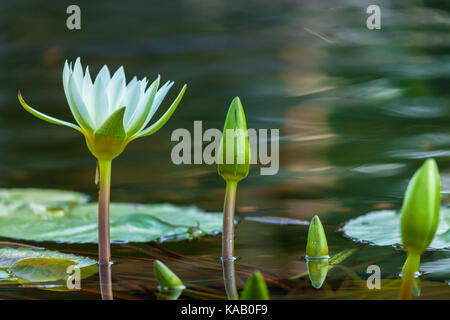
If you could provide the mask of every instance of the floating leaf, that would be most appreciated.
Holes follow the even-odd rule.
[[[71,254],[67,254],[55,251],[18,248],[0,248],[0,278],[0,284],[23,282],[46,282],[51,281],[66,280],[69,275],[67,272],[67,268],[72,265],[79,267],[81,272],[81,279],[86,278],[98,272],[98,266],[95,260]]]
[[[96,261],[92,259],[75,255],[73,254],[68,254],[55,251],[45,250],[40,250],[20,248],[0,248],[0,269],[5,269],[9,268],[16,262],[24,259],[33,258],[47,258],[66,259],[71,260],[77,264],[81,268],[90,266],[96,264]]]
[[[375,211],[351,220],[345,224],[343,230],[346,236],[361,242],[368,242],[380,246],[384,246],[397,245],[401,244],[400,223],[400,215],[393,210],[384,210],[382,211]],[[448,219],[450,212],[450,208],[441,208],[439,226],[434,239],[428,249],[441,249],[450,247],[450,237]]]
[[[51,282],[61,280],[66,280],[69,275],[67,271],[70,266],[76,265],[74,261],[66,259],[52,258],[26,258],[16,262],[7,270],[18,278],[31,282]]]
[[[310,221],[296,219],[280,217],[274,217],[266,216],[264,217],[245,217],[245,220],[257,222],[270,224],[287,225],[296,225],[309,226],[310,222]]]
[[[179,207],[167,204],[151,205],[145,205],[122,203],[112,203],[110,208],[111,212],[110,224],[111,242],[141,242],[190,239],[199,235],[215,234],[221,231],[222,225],[222,215],[215,213],[206,213],[194,207]],[[0,216],[0,236],[4,237],[37,241],[53,241],[71,243],[97,243],[97,220],[98,208],[96,202],[85,205],[78,206],[70,210],[66,210],[63,215],[48,216],[44,219],[34,214],[25,214],[21,216],[16,214],[5,214]]]
[[[420,267],[420,271],[421,271],[425,274],[431,274],[434,279],[440,279],[445,281],[449,283],[450,285],[450,258],[441,258],[443,259],[438,259],[434,261],[426,262],[422,263]]]
[[[49,207],[58,207],[70,205],[82,204],[87,202],[89,198],[87,195],[77,192],[61,190],[47,189],[42,189],[26,188],[22,189],[18,188],[19,189],[0,189],[0,202],[4,202],[9,203],[13,201],[37,203]]]

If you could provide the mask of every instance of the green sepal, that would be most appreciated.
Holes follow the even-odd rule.
[[[20,90],[18,93],[18,97],[19,101],[23,108],[31,114],[40,119],[53,124],[65,126],[69,127],[76,130],[80,132],[82,132],[81,128],[78,126],[72,123],[61,120],[47,115],[36,110],[27,104],[22,97]]]
[[[142,131],[136,135],[133,139],[144,137],[152,134],[158,131],[170,118],[176,109],[182,99],[187,87],[186,83],[181,90],[179,94],[172,104],[163,116],[155,123]]]
[[[154,272],[161,290],[176,289],[181,289],[186,287],[184,285],[177,275],[173,272],[164,264],[160,261],[159,260],[155,260],[154,265]]]
[[[270,300],[269,293],[266,284],[262,275],[260,271],[254,271],[247,281],[241,294],[241,300]]]
[[[114,112],[94,133],[94,136],[100,136],[117,139],[126,139],[126,132],[124,126],[123,120],[126,108],[127,107],[122,107]]]

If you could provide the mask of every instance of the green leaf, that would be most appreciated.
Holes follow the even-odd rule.
[[[71,205],[75,205],[85,203],[89,200],[88,196],[82,193],[70,191],[51,189],[17,188],[13,189],[0,189],[0,202],[7,202],[18,201],[38,203],[50,207],[59,207]]]
[[[158,131],[170,118],[176,109],[182,98],[184,94],[187,87],[186,83],[181,90],[179,94],[172,104],[163,116],[155,123],[137,134],[135,138],[139,138],[147,136],[152,134]]]
[[[351,248],[353,249],[346,249],[340,252],[339,252],[333,256],[328,260],[328,263],[332,265],[336,265],[339,264],[349,257],[355,252],[358,250],[355,248]]]
[[[111,212],[110,224],[111,242],[141,242],[191,239],[195,236],[210,234],[215,234],[221,231],[222,225],[222,215],[217,213],[206,213],[194,207],[179,207],[167,204],[160,204],[144,205],[124,203],[112,203],[110,208]],[[97,225],[98,208],[96,203],[86,204],[69,210],[65,210],[62,215],[51,216],[44,219],[30,213],[20,216],[6,212],[0,216],[0,236],[4,237],[37,241],[53,241],[71,243],[96,243],[98,234]]]
[[[61,280],[66,280],[69,275],[67,271],[69,267],[76,264],[72,260],[55,258],[27,258],[16,262],[7,270],[17,277],[28,282],[51,282]]]
[[[164,264],[160,261],[159,260],[155,260],[154,265],[154,272],[161,290],[180,289],[185,288],[184,284],[182,282],[176,274],[172,271]]]
[[[122,107],[114,112],[95,132],[94,135],[97,136],[112,138],[122,140],[126,138],[126,132],[124,126],[123,120],[126,108],[127,107]]]
[[[247,281],[241,294],[241,300],[270,300],[269,293],[266,284],[262,275],[260,271],[255,271],[250,277]]]
[[[450,284],[450,257],[445,258],[437,259],[433,261],[432,261],[421,263],[420,270],[422,272],[426,275],[427,275],[427,278],[431,277],[435,280],[443,280]]]
[[[81,128],[78,126],[72,123],[61,120],[58,119],[44,114],[36,110],[27,104],[22,97],[20,92],[19,90],[18,97],[19,101],[24,109],[36,117],[47,122],[58,125],[66,126],[76,130],[80,132],[82,132]]]
[[[28,218],[35,219],[47,219],[56,216],[64,215],[64,210],[82,203],[86,203],[89,197],[81,193],[60,190],[42,189],[0,189],[0,217],[4,216],[21,218],[24,219]]]
[[[55,251],[21,248],[16,248],[4,247],[0,249],[0,269],[6,269],[11,267],[16,262],[24,259],[33,258],[47,258],[66,259],[70,260],[74,262],[81,268],[87,267],[96,264],[96,261],[85,257],[79,256],[72,254],[68,254]]]
[[[369,242],[375,245],[382,246],[401,245],[400,222],[401,216],[393,210],[384,210],[382,211],[375,211],[351,220],[346,223],[343,229],[345,235],[356,241],[363,242]],[[435,236],[428,249],[437,249],[450,248],[449,227],[447,216],[450,215],[450,208],[441,208],[440,219],[439,225]]]
[[[16,248],[5,247],[0,249],[0,284],[39,282],[45,282],[62,280],[66,280],[69,275],[67,268],[73,264],[80,268],[80,275],[82,280],[98,272],[98,266],[96,261],[88,258],[79,256],[72,254],[67,254],[54,251],[34,249]]]

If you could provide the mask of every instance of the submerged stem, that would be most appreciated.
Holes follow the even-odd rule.
[[[238,300],[239,298],[236,283],[234,265],[234,217],[237,185],[237,181],[226,181],[226,191],[224,203],[223,220],[222,252],[223,269],[224,277],[224,282],[227,295],[230,300]]]
[[[109,265],[110,261],[110,230],[109,226],[110,214],[110,198],[111,176],[111,168],[112,160],[99,160],[100,180],[99,178],[100,189],[99,187],[98,214],[98,239],[99,257],[99,261],[100,265],[106,264]]]
[[[407,256],[407,259],[402,271],[403,277],[402,283],[400,291],[400,300],[410,300],[412,296],[412,291],[414,286],[415,274],[419,269],[420,263],[420,254],[410,252]]]

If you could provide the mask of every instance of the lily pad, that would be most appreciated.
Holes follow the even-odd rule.
[[[45,282],[62,280],[66,280],[69,275],[66,269],[73,264],[79,267],[81,272],[81,279],[86,278],[98,272],[98,266],[95,260],[71,254],[67,254],[55,251],[18,248],[0,248],[0,284],[39,282]]]
[[[369,243],[380,246],[401,245],[400,220],[400,214],[393,210],[383,210],[369,213],[347,222],[343,228],[344,234],[356,241]],[[450,208],[441,208],[440,217],[440,221],[438,229],[434,238],[428,249],[439,249],[450,248],[450,237],[448,217],[450,214]]]
[[[112,203],[110,215],[110,233],[112,242],[143,242],[187,239],[203,235],[220,233],[222,226],[222,215],[217,213],[206,213],[194,207],[180,207],[168,204],[160,204],[144,205],[125,203]],[[52,241],[70,243],[97,243],[97,203],[92,203],[85,205],[79,205],[72,209],[64,211],[62,215],[54,215],[43,218],[33,213],[25,213],[18,215],[14,213],[0,216],[0,236],[9,238],[39,241]]]
[[[19,201],[37,203],[50,207],[59,207],[69,205],[73,205],[85,203],[89,200],[88,196],[82,193],[70,191],[51,189],[19,188],[15,189],[0,189],[0,202],[4,202]]]
[[[432,278],[446,281],[450,286],[450,258],[442,258],[444,259],[439,259],[435,261],[426,262],[422,264],[421,263],[420,270],[425,274],[431,274]]]
[[[69,267],[76,264],[72,260],[55,258],[27,258],[18,261],[11,266],[8,271],[21,280],[32,282],[50,282],[67,279],[69,275],[67,271]]]

